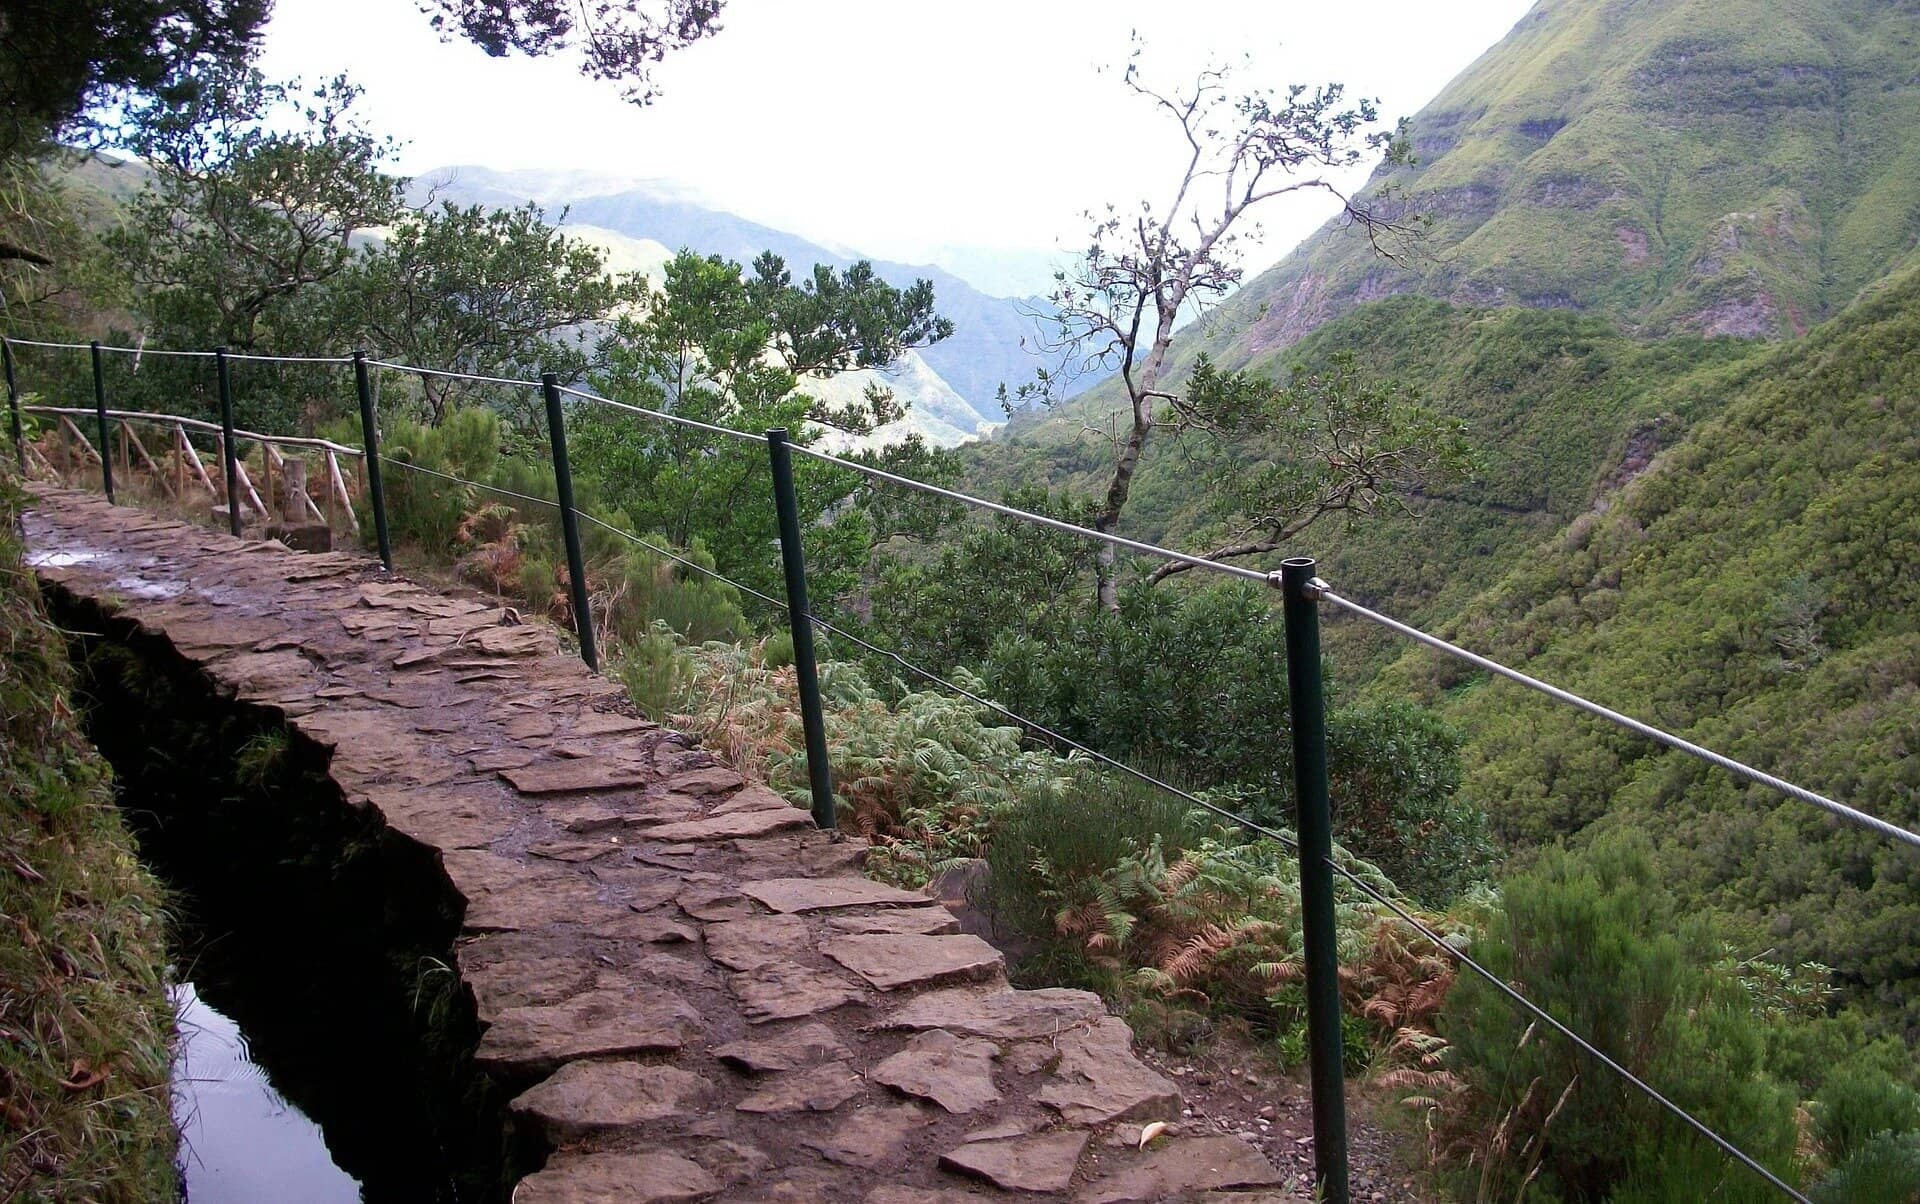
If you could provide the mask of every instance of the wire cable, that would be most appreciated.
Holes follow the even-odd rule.
[[[940,497],[971,507],[1032,523],[1081,538],[1203,570],[1271,586],[1276,582],[1272,574],[1221,562],[1100,531],[909,478],[794,444],[791,449],[794,454],[850,470],[872,478]]]
[[[146,355],[188,358],[214,358],[215,352],[148,348],[134,348],[102,344],[100,351],[140,356]],[[51,349],[80,350],[92,350],[92,343],[69,343],[31,340],[8,336],[5,341],[14,345]]]
[[[370,358],[364,361],[368,366],[415,374],[480,383],[532,388],[541,388],[543,382],[516,378],[510,378],[423,367]],[[340,362],[353,362],[350,358]]]
[[[575,509],[575,515],[615,535],[662,557],[734,588],[782,610],[786,610],[786,603],[730,578],[712,569],[679,555],[619,528],[591,514]]]
[[[766,442],[765,437],[734,429],[676,415],[669,412],[649,409],[566,386],[559,386],[559,391],[572,397],[655,419],[741,440],[762,444]]]
[[[1551,1028],[1725,1152],[1799,1204],[1812,1204],[1807,1198],[1745,1152],[1589,1042],[1460,949],[1391,898],[1329,858],[1328,865],[1376,903],[1386,907],[1448,957],[1486,981],[1511,1002]]]
[[[381,462],[453,483],[478,489],[498,495],[556,510],[560,509],[557,502],[495,486],[472,481],[381,454],[378,458]]]
[[[308,356],[270,355],[230,352],[225,353],[225,358],[231,361],[244,361],[328,365],[343,365],[353,363],[353,356]],[[212,354],[196,352],[183,354],[205,355]]]
[[[1755,768],[1470,651],[1346,599],[1330,589],[1322,588],[1319,596],[1339,608],[1423,644],[1612,723],[1645,738],[1678,750],[1736,775],[1822,809],[1842,819],[1874,831],[1894,841],[1920,849],[1919,834]]]

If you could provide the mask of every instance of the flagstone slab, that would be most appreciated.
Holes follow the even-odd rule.
[[[698,1109],[713,1090],[703,1078],[674,1066],[621,1062],[572,1062],[511,1101],[511,1111],[538,1124],[555,1142],[571,1142],[611,1130],[628,1129],[666,1120]]]
[[[643,836],[650,841],[685,842],[704,842],[756,836],[787,829],[811,826],[813,820],[807,812],[789,807],[783,811],[761,810],[722,815],[698,821],[669,824],[646,829]]]
[[[1055,1109],[1071,1124],[1097,1125],[1119,1120],[1176,1119],[1182,1104],[1177,1086],[1140,1062],[1131,1053],[1131,1029],[1118,1018],[1104,1017],[1087,1026],[1060,1034],[1055,1040],[1061,1055],[1053,1077],[1035,1097]]]
[[[1241,1138],[1230,1136],[1178,1138],[1164,1147],[1140,1156],[1138,1163],[1111,1170],[1076,1198],[1082,1204],[1155,1204],[1197,1191],[1268,1187],[1283,1183],[1285,1178],[1260,1151]]]
[[[651,768],[610,760],[562,760],[543,764],[503,768],[498,772],[520,793],[528,795],[579,793],[633,788],[649,783],[655,776]]]
[[[993,1064],[1000,1051],[993,1042],[977,1038],[961,1039],[944,1030],[930,1030],[913,1036],[905,1049],[880,1062],[871,1073],[871,1078],[904,1094],[928,1100],[953,1114],[977,1111],[1001,1098],[994,1081]]]
[[[740,891],[777,912],[799,913],[874,905],[923,906],[929,901],[925,894],[905,890],[868,879],[848,876],[832,878],[783,878],[741,883]]]
[[[859,1094],[862,1088],[862,1078],[847,1061],[834,1061],[771,1076],[735,1106],[738,1110],[751,1113],[810,1112],[833,1111]]]
[[[985,1180],[1006,1191],[1047,1193],[1064,1191],[1071,1183],[1090,1135],[1083,1131],[1063,1131],[1019,1138],[966,1143],[940,1156],[942,1166]]]
[[[545,1067],[580,1058],[676,1051],[700,1028],[700,1015],[676,994],[655,987],[644,990],[606,989],[590,991],[552,1006],[509,1008],[484,1033],[475,1053],[476,1064],[489,1069],[528,1069]]]
[[[953,989],[922,994],[890,1013],[875,1026],[882,1029],[945,1029],[957,1034],[980,1036],[1002,1041],[1050,1038],[1108,1016],[1102,999],[1089,992],[1063,988],[984,991],[973,989]]]
[[[826,1024],[808,1023],[762,1036],[756,1035],[716,1047],[713,1052],[722,1061],[754,1073],[794,1070],[823,1062],[844,1059],[850,1056],[846,1043]]]
[[[877,988],[888,990],[956,981],[978,981],[1000,977],[1004,972],[1004,959],[998,951],[975,935],[930,936],[906,934],[850,934],[828,944],[823,951]]]
[[[546,1167],[519,1182],[514,1193],[514,1204],[670,1204],[707,1200],[724,1187],[712,1173],[690,1160],[661,1150],[637,1153],[564,1154],[550,1161]]]

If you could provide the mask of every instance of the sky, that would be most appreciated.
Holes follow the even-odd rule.
[[[614,85],[582,78],[568,59],[491,58],[465,42],[441,42],[412,0],[277,0],[260,63],[270,75],[315,80],[344,71],[366,90],[366,112],[375,128],[404,142],[397,168],[411,175],[454,164],[584,171],[618,179],[665,181],[703,202],[846,251],[913,263],[939,263],[993,292],[1033,291],[1045,280],[1043,261],[1081,243],[1088,209],[1165,199],[1180,170],[1176,127],[1122,90],[1117,71],[1137,30],[1147,77],[1177,85],[1210,60],[1246,58],[1243,78],[1257,84],[1343,82],[1352,96],[1378,97],[1386,117],[1410,116],[1522,17],[1533,0],[1375,0],[1365,6],[1273,0],[728,0],[720,34],[669,57],[657,76],[663,95],[646,109],[622,102]],[[1330,201],[1317,196],[1260,210],[1262,237],[1247,251],[1250,271],[1271,264],[1330,215]]]

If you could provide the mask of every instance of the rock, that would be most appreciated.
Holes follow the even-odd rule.
[[[623,847],[614,841],[603,839],[594,841],[573,839],[556,839],[534,842],[527,847],[528,854],[538,858],[576,864],[597,860],[623,851]]]
[[[952,1114],[967,1113],[986,1106],[1001,1098],[993,1080],[993,1063],[999,1051],[995,1043],[976,1038],[962,1040],[943,1030],[931,1030],[913,1036],[905,1049],[883,1060],[870,1074],[874,1080],[909,1095],[931,1100]]]
[[[668,1204],[705,1199],[722,1189],[722,1183],[700,1165],[662,1150],[639,1153],[557,1154],[542,1170],[520,1181],[513,1193],[514,1204]]]
[[[549,715],[538,713],[530,713],[513,717],[502,725],[502,729],[507,736],[516,740],[539,740],[553,735],[555,728],[553,720]]]
[[[732,970],[747,971],[775,961],[789,961],[813,950],[811,926],[797,916],[758,916],[707,925],[705,929],[705,949],[713,960]]]
[[[863,1169],[876,1170],[898,1165],[904,1160],[911,1136],[931,1124],[931,1118],[920,1108],[911,1104],[888,1104],[857,1108],[828,1135],[821,1137],[802,1137],[801,1144],[816,1151],[832,1162]]]
[[[658,725],[642,718],[609,713],[589,713],[562,725],[562,729],[566,735],[577,737],[589,737],[633,733],[655,729]]]
[[[699,938],[694,929],[671,915],[658,911],[613,916],[595,923],[588,930],[591,935],[617,941],[663,944],[693,942]]]
[[[591,989],[601,969],[590,961],[562,956],[529,958],[512,958],[484,965],[469,965],[463,956],[460,973],[475,998],[476,1016],[482,1024],[492,1024],[502,1012],[511,1008],[553,1005]]]
[[[682,910],[695,919],[707,922],[719,922],[755,918],[760,914],[749,901],[730,887],[715,882],[696,882],[684,887],[675,897],[675,901]]]
[[[1091,992],[1059,988],[1031,990],[1004,989],[986,992],[964,989],[938,991],[919,996],[886,1017],[876,1027],[884,1029],[918,1029],[943,1028],[958,1034],[979,1036],[1002,1041],[1048,1038],[1106,1017],[1105,1004]]]
[[[676,1067],[623,1062],[572,1062],[512,1101],[512,1112],[538,1122],[556,1143],[572,1142],[605,1130],[629,1128],[673,1117],[696,1106],[709,1089],[701,1078]]]
[[[834,1110],[858,1094],[862,1088],[861,1078],[848,1062],[835,1061],[775,1075],[735,1106],[741,1111],[762,1113],[806,1111],[822,1112]]]
[[[1019,1192],[1058,1192],[1068,1188],[1090,1135],[1081,1131],[1063,1131],[1033,1136],[964,1144],[940,1156],[941,1165],[959,1172],[981,1178],[1005,1190]]]
[[[579,874],[547,866],[529,866],[485,851],[457,849],[442,853],[442,864],[456,891],[467,901],[462,927],[475,932],[530,929],[590,917],[603,910],[593,884]]]
[[[740,1068],[757,1073],[792,1070],[851,1056],[848,1048],[833,1030],[821,1023],[810,1023],[761,1037],[752,1037],[720,1046],[712,1050],[716,1057]]]
[[[1014,1044],[1006,1049],[1003,1056],[1007,1065],[1018,1074],[1029,1075],[1052,1067],[1059,1062],[1060,1052],[1050,1041],[1022,1041]]]
[[[1131,1053],[1131,1031],[1124,1022],[1107,1016],[1086,1027],[1061,1034],[1056,1040],[1062,1056],[1053,1077],[1034,1098],[1058,1110],[1068,1123],[1094,1125],[1120,1120],[1174,1119],[1182,1107],[1177,1086],[1140,1063]]]
[[[531,796],[621,789],[642,786],[653,780],[654,774],[650,768],[618,762],[597,760],[562,760],[544,764],[503,768],[498,772],[520,793]]]
[[[952,913],[939,905],[888,909],[835,915],[829,918],[829,924],[837,930],[852,933],[878,933],[942,935],[960,932],[959,922]]]
[[[666,787],[669,791],[696,796],[719,794],[735,790],[745,785],[745,779],[735,771],[721,767],[715,766],[680,773],[668,780]]]
[[[988,943],[972,935],[931,936],[891,934],[851,934],[826,943],[822,951],[882,991],[952,981],[978,981],[1000,977],[1004,971],[1003,956]]]
[[[771,963],[751,971],[730,976],[729,986],[742,1003],[742,1012],[750,1022],[756,1023],[809,1016],[862,1000],[865,994],[855,985],[826,972],[790,963]]]
[[[927,897],[864,878],[845,876],[832,878],[784,878],[742,883],[739,891],[777,912],[796,913],[880,904],[925,907]]]
[[[953,1189],[928,1189],[889,1185],[876,1188],[866,1196],[864,1204],[966,1204],[987,1198],[973,1192]]]
[[[680,842],[703,842],[756,836],[776,831],[811,825],[812,821],[809,813],[788,806],[781,811],[759,810],[717,816],[703,820],[668,824],[647,829],[645,835],[648,840]]]
[[[474,1054],[481,1069],[536,1069],[579,1058],[678,1050],[699,1027],[700,1015],[673,993],[651,987],[644,990],[606,989],[591,991],[558,1004],[505,1009],[483,1036]]]
[[[712,808],[711,815],[728,814],[742,811],[792,809],[793,805],[765,785],[749,784],[741,788],[732,797]]]
[[[1148,1153],[1134,1164],[1112,1172],[1090,1186],[1083,1197],[1085,1204],[1151,1204],[1190,1192],[1231,1188],[1252,1188],[1279,1185],[1285,1178],[1253,1146],[1236,1136],[1184,1138]]]

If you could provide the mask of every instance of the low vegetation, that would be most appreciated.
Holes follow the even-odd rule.
[[[172,1012],[165,992],[164,901],[158,886],[140,866],[116,808],[108,769],[78,731],[69,696],[71,681],[64,640],[43,611],[14,529],[19,497],[14,480],[0,475],[0,788],[0,914],[10,932],[0,943],[0,1197],[27,1200],[90,1200],[138,1204],[174,1198],[176,1133],[169,1112],[168,1073]]]

